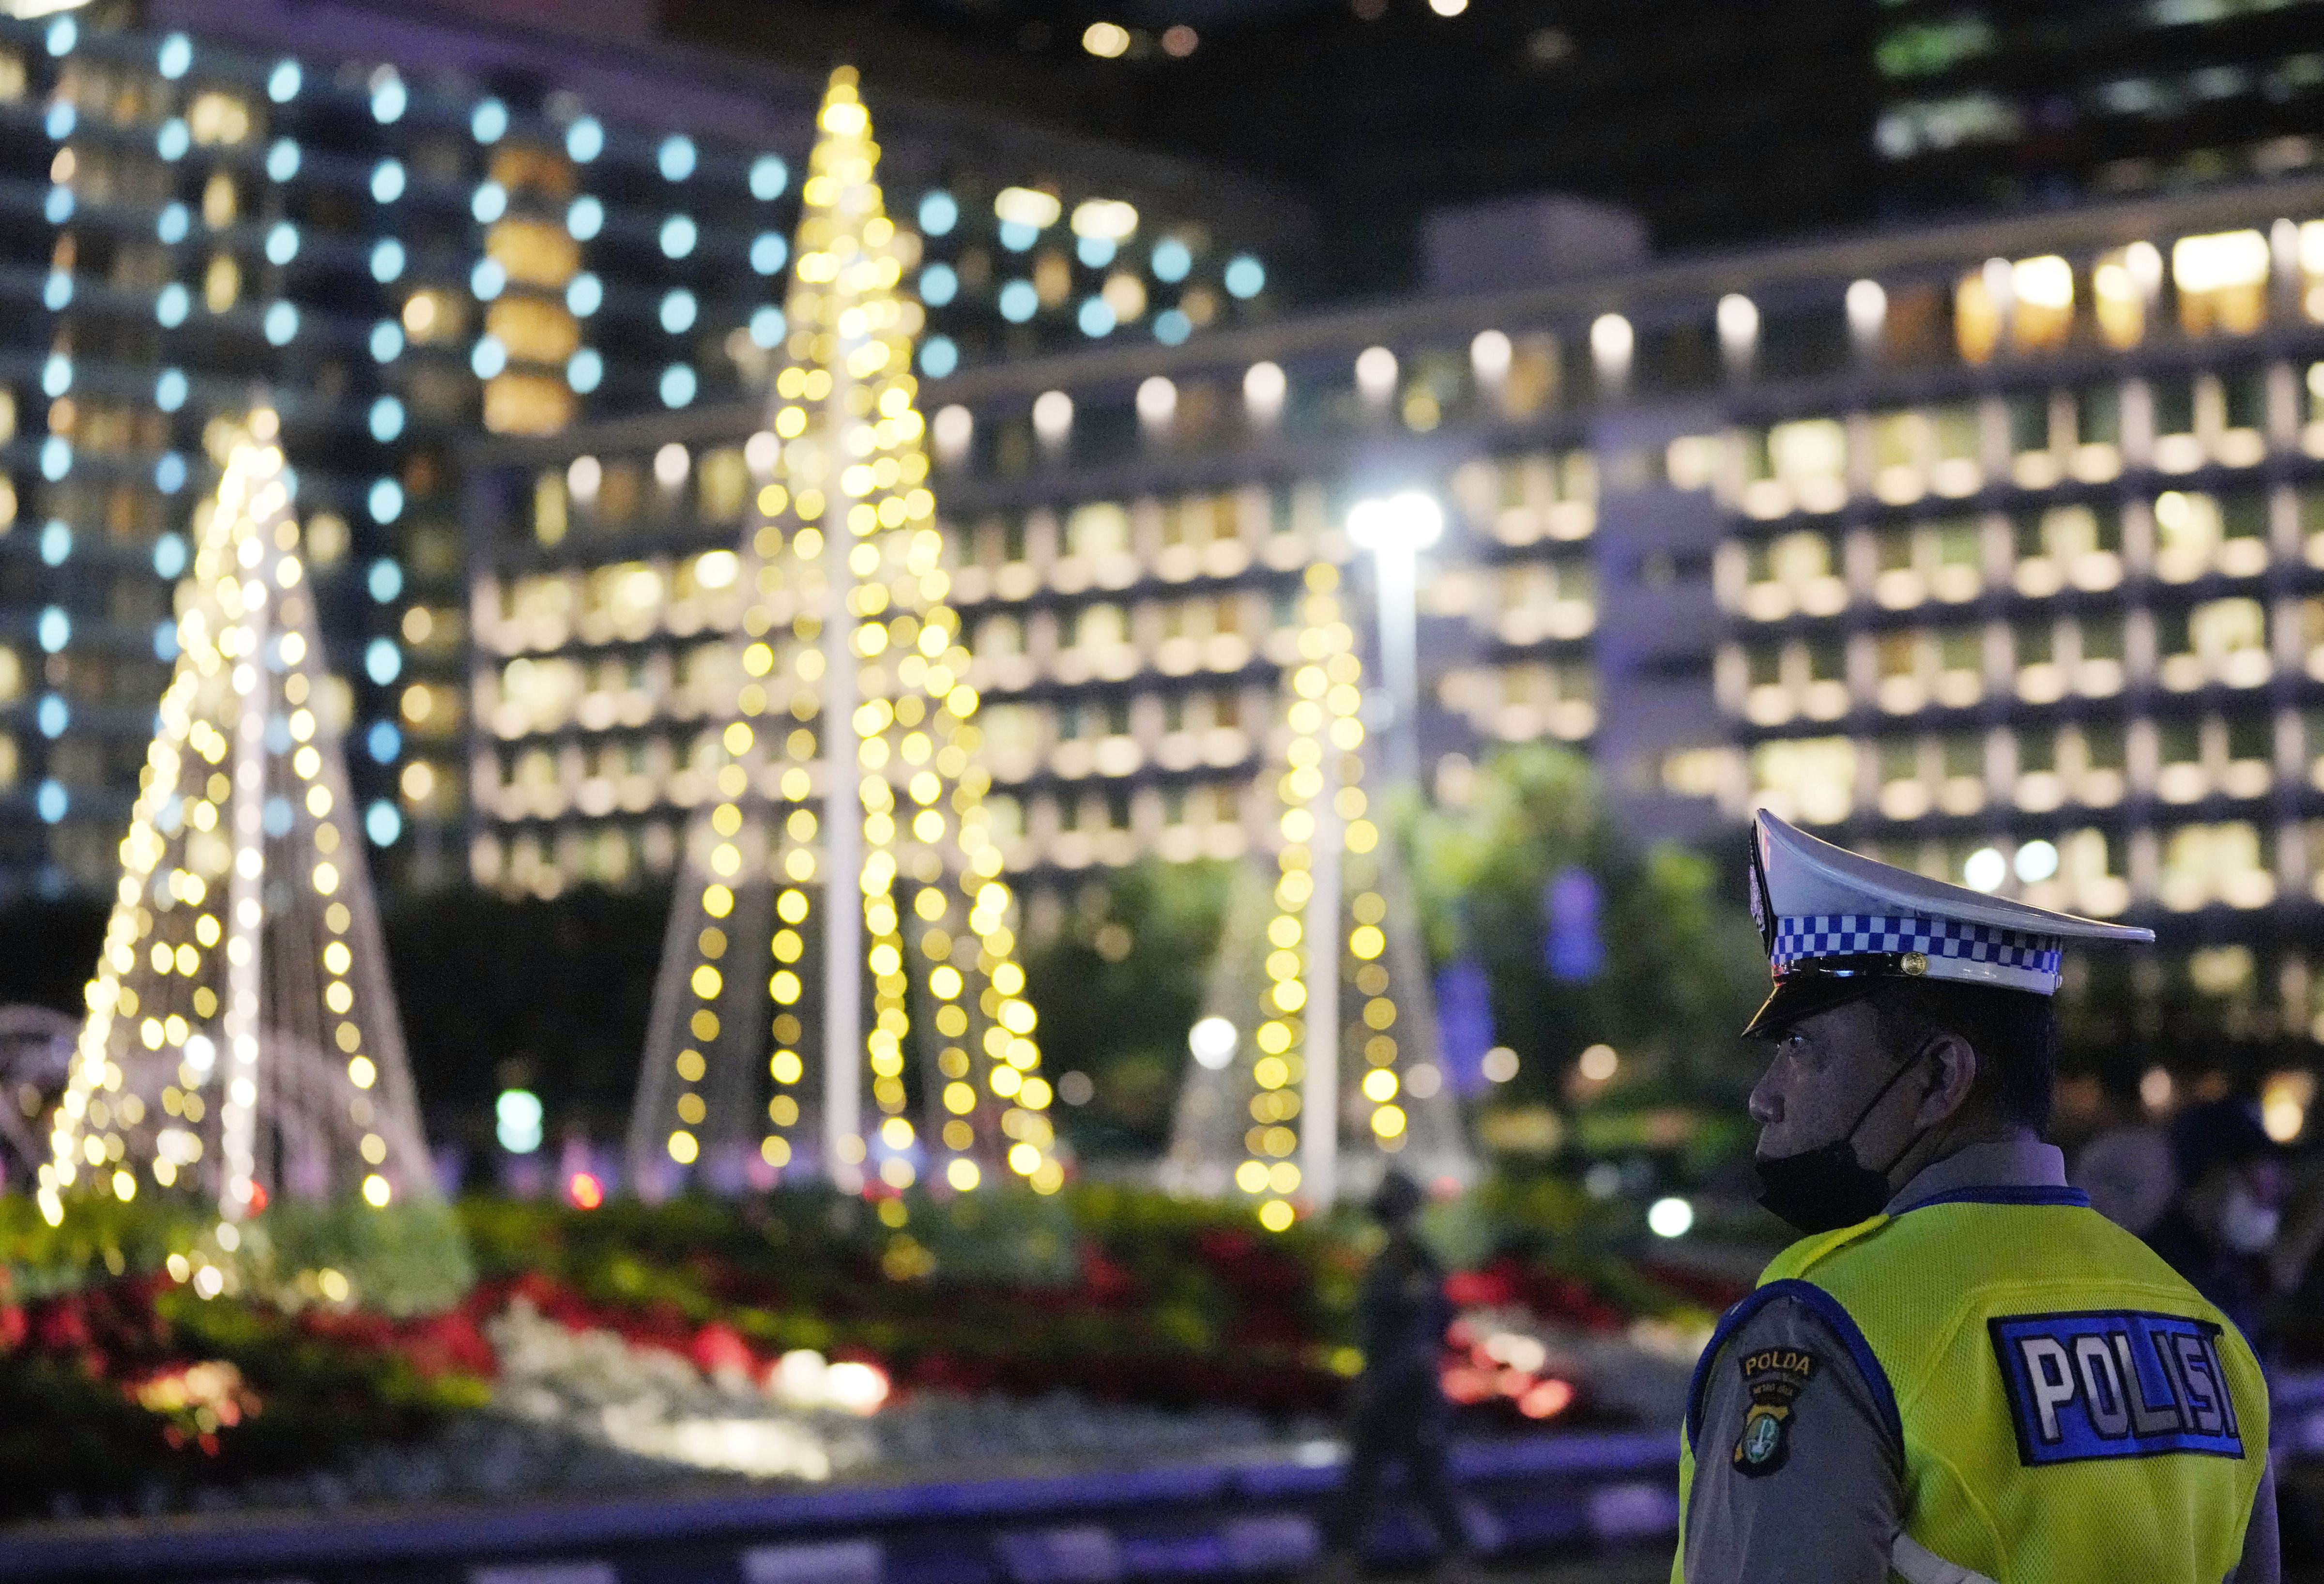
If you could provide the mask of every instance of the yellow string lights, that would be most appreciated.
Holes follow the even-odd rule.
[[[1319,562],[1307,569],[1296,664],[1286,676],[1290,739],[1277,790],[1284,807],[1273,916],[1266,927],[1265,976],[1250,1072],[1255,1087],[1236,1187],[1257,1202],[1257,1219],[1269,1230],[1283,1231],[1297,1219],[1295,1199],[1327,1203],[1335,1192],[1341,1115],[1342,987],[1351,980],[1361,1000],[1349,1036],[1363,1058],[1360,1094],[1373,1147],[1392,1155],[1406,1143],[1407,1118],[1399,1100],[1397,1007],[1388,995],[1385,901],[1374,855],[1381,839],[1362,789],[1362,668],[1338,596],[1339,572]],[[1343,916],[1343,901],[1351,882],[1356,892]]]
[[[69,1190],[135,1197],[141,1165],[159,1188],[212,1192],[219,1219],[210,1242],[229,1255],[241,1244],[240,1226],[279,1193],[318,1199],[346,1193],[376,1209],[433,1188],[392,1000],[326,686],[275,414],[261,409],[227,452],[217,496],[197,511],[193,575],[180,591],[179,651],[121,851],[122,870],[66,1091],[52,1118],[50,1162],[39,1170],[37,1204],[51,1224],[61,1223]],[[198,1255],[189,1275],[207,1295],[225,1280]]]
[[[1014,900],[982,800],[989,787],[958,615],[953,611],[909,356],[923,311],[898,290],[918,241],[887,219],[874,176],[879,152],[851,68],[832,76],[809,163],[787,317],[786,362],[774,381],[769,426],[744,452],[759,483],[742,557],[755,594],[742,619],[742,684],[732,719],[716,739],[718,803],[695,821],[630,1137],[633,1171],[706,1165],[755,1128],[755,1172],[817,1168],[844,1190],[900,1191],[924,1179],[964,1193],[1007,1171],[1045,1193],[1062,1185],[1032,1008],[1015,955]],[[808,1018],[820,1001],[822,1094],[807,1093]],[[916,1122],[909,1058],[926,1048]],[[862,1077],[868,1064],[874,1125],[866,1128]],[[810,1138],[804,1119],[818,1105],[823,1127]]]

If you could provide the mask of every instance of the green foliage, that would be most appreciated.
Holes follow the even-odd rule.
[[[87,1194],[69,1201],[69,1212],[59,1226],[50,1226],[29,1196],[0,1195],[0,1267],[7,1272],[7,1294],[19,1301],[36,1300],[125,1275],[144,1275],[161,1270],[170,1253],[190,1248],[214,1219],[200,1203],[184,1195],[150,1193],[127,1204],[108,1194]]]
[[[475,1276],[458,1220],[451,1207],[438,1201],[414,1199],[377,1209],[348,1197],[328,1202],[279,1201],[260,1220],[264,1241],[271,1248],[272,1277],[278,1283],[295,1282],[298,1273],[332,1266],[348,1275],[365,1307],[397,1316],[434,1312],[451,1307],[465,1294]]]
[[[1185,1056],[1185,1032],[1197,1017],[1224,918],[1233,866],[1213,861],[1176,864],[1150,859],[1086,885],[1056,935],[1030,943],[1026,956],[1028,996],[1040,1015],[1046,1064],[1053,1074],[1080,1069],[1094,1080],[1097,1098],[1085,1108],[1059,1108],[1055,1117],[1066,1136],[1084,1155],[1157,1154],[1164,1147]]]
[[[1529,744],[1498,749],[1481,765],[1469,806],[1421,811],[1412,821],[1414,867],[1433,956],[1441,962],[1469,953],[1480,960],[1489,978],[1498,1036],[1522,1057],[1518,1088],[1542,1098],[1582,1047],[1603,1041],[1620,1051],[1628,1071],[1670,1098],[1702,1097],[1731,1103],[1748,1086],[1750,1070],[1735,1036],[1766,991],[1766,966],[1739,893],[1730,900],[1717,892],[1717,868],[1701,855],[1665,843],[1641,852],[1619,827],[1587,761],[1563,748]],[[1605,968],[1588,982],[1558,981],[1545,968],[1543,894],[1554,876],[1576,867],[1588,871],[1600,887]]]
[[[457,1303],[475,1277],[456,1215],[442,1202],[409,1201],[377,1209],[349,1198],[327,1202],[279,1202],[246,1226],[235,1268],[246,1291],[277,1295],[294,1306],[315,1294],[300,1278],[328,1266],[347,1275],[362,1304],[374,1312],[396,1316],[440,1312]],[[0,1195],[0,1261],[19,1300],[32,1300],[120,1277],[160,1273],[172,1253],[188,1253],[202,1244],[217,1224],[213,1206],[190,1195],[151,1189],[132,1203],[96,1192],[69,1198],[61,1224],[51,1228],[28,1198]]]

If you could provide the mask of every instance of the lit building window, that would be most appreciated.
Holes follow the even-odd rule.
[[[2157,900],[2168,910],[2189,913],[2218,903],[2246,910],[2272,905],[2276,894],[2273,833],[2247,821],[2181,826],[2161,833],[2161,858],[2156,883]]]
[[[1768,741],[1755,746],[1749,754],[1753,801],[1782,817],[1808,824],[1833,824],[1846,819],[1853,809],[1858,772],[1858,746],[1842,736]]]
[[[2172,277],[2177,289],[2181,328],[2190,336],[2203,336],[2215,330],[2242,336],[2259,329],[2266,318],[2270,249],[2266,238],[2255,229],[2180,238],[2172,250]]]
[[[2123,575],[2120,516],[2118,507],[2076,504],[2020,513],[2014,527],[2015,557],[2011,580],[2018,594],[2034,598],[2047,597],[2068,586],[2099,593],[2118,586]]]

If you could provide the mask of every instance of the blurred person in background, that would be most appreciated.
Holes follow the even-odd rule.
[[[1444,1291],[1445,1271],[1416,1229],[1425,1192],[1409,1175],[1393,1169],[1385,1174],[1367,1207],[1388,1236],[1368,1268],[1358,1297],[1359,1340],[1365,1362],[1353,1388],[1348,1434],[1349,1456],[1342,1488],[1326,1530],[1326,1573],[1339,1578],[1351,1575],[1379,1514],[1382,1479],[1389,1464],[1399,1462],[1437,1534],[1442,1568],[1449,1570],[1466,1552],[1466,1538],[1446,1466],[1451,1408],[1439,1384],[1444,1338],[1455,1312]]]
[[[2190,1107],[2172,1120],[2168,1137],[2179,1192],[2169,1208],[2144,1234],[2151,1246],[2249,1338],[2259,1339],[2270,1282],[2269,1259],[2280,1232],[2282,1177],[2278,1147],[2267,1137],[2254,1104],[2223,1099]]]
[[[2108,1102],[2103,1110],[2107,1121],[2073,1156],[2068,1180],[2089,1195],[2092,1207],[2124,1229],[2144,1238],[2168,1212],[2180,1189],[2170,1137],[2163,1127],[2125,1117],[2124,1109]]]

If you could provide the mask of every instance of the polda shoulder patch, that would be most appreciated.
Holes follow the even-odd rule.
[[[1750,1401],[1744,1423],[1730,1457],[1736,1471],[1748,1478],[1775,1474],[1786,1462],[1794,1423],[1794,1405],[1821,1367],[1816,1354],[1802,1348],[1778,1346],[1757,1349],[1737,1359]]]

